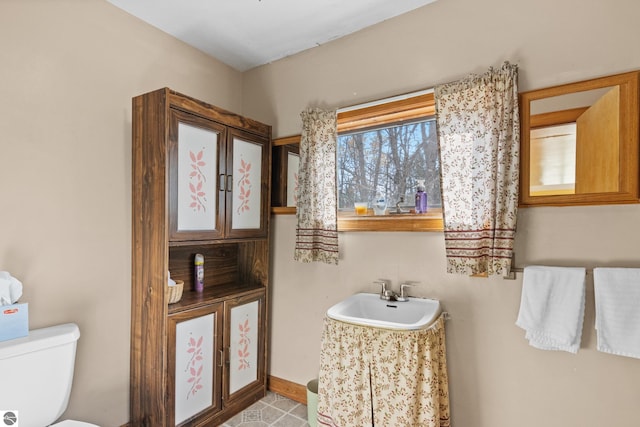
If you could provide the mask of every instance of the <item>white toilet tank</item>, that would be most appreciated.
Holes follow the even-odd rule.
[[[75,360],[76,346],[80,333],[77,324],[70,323],[30,331],[27,337],[1,342],[0,343],[0,411],[18,411],[18,420],[20,427],[45,427],[53,423],[60,417],[67,407],[72,384]]]

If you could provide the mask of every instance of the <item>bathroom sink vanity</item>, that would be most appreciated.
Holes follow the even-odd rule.
[[[399,296],[384,287],[380,295],[363,293],[353,295],[331,307],[327,312],[322,337],[319,378],[318,417],[319,424],[334,425],[366,425],[448,427],[450,423],[444,317],[438,300],[406,297],[402,291]]]
[[[271,127],[164,88],[133,98],[133,193],[132,250],[130,426],[217,426],[266,394],[268,286],[269,274],[269,224]],[[170,271],[171,279],[185,281],[182,299],[170,305],[165,293]],[[201,292],[194,291],[194,261],[196,253],[204,256],[204,286]]]
[[[331,307],[327,312],[327,316],[335,320],[366,326],[399,330],[414,330],[426,328],[432,324],[441,313],[441,309],[439,300],[405,297],[405,301],[395,301],[382,299],[378,294],[364,293],[358,293],[347,298]]]

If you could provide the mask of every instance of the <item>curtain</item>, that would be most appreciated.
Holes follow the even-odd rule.
[[[317,109],[310,109],[301,113],[302,121],[302,131],[300,145],[299,183],[297,195],[297,216],[296,245],[294,255],[295,260],[303,262],[323,262],[329,264],[338,264],[337,206],[336,181],[337,116],[335,111],[325,111]]]
[[[517,66],[505,62],[499,70],[490,69],[483,76],[472,75],[463,80],[435,87],[436,115],[441,166],[441,187],[443,203],[444,229],[448,273],[506,275],[510,269],[516,223],[519,177],[519,120],[517,78]]]
[[[325,317],[321,346],[317,413],[319,425],[334,427],[358,426],[411,427],[450,427],[448,379],[445,336],[444,317],[440,316],[433,325],[426,329],[402,331],[368,327],[345,323]]]

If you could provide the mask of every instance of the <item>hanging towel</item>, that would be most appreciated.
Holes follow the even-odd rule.
[[[629,357],[640,358],[640,269],[632,268],[595,268],[594,273],[594,284],[596,315],[597,349],[603,352]]]
[[[576,354],[580,346],[584,315],[585,297],[585,268],[573,267],[560,267],[530,266],[524,268],[521,303],[516,325],[527,331],[525,337],[533,347],[545,350],[561,350]]]

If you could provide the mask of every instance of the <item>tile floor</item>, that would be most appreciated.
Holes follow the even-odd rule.
[[[307,418],[307,407],[304,405],[269,391],[266,396],[262,399],[224,423],[221,427],[265,427],[269,426],[276,427],[308,427]]]

